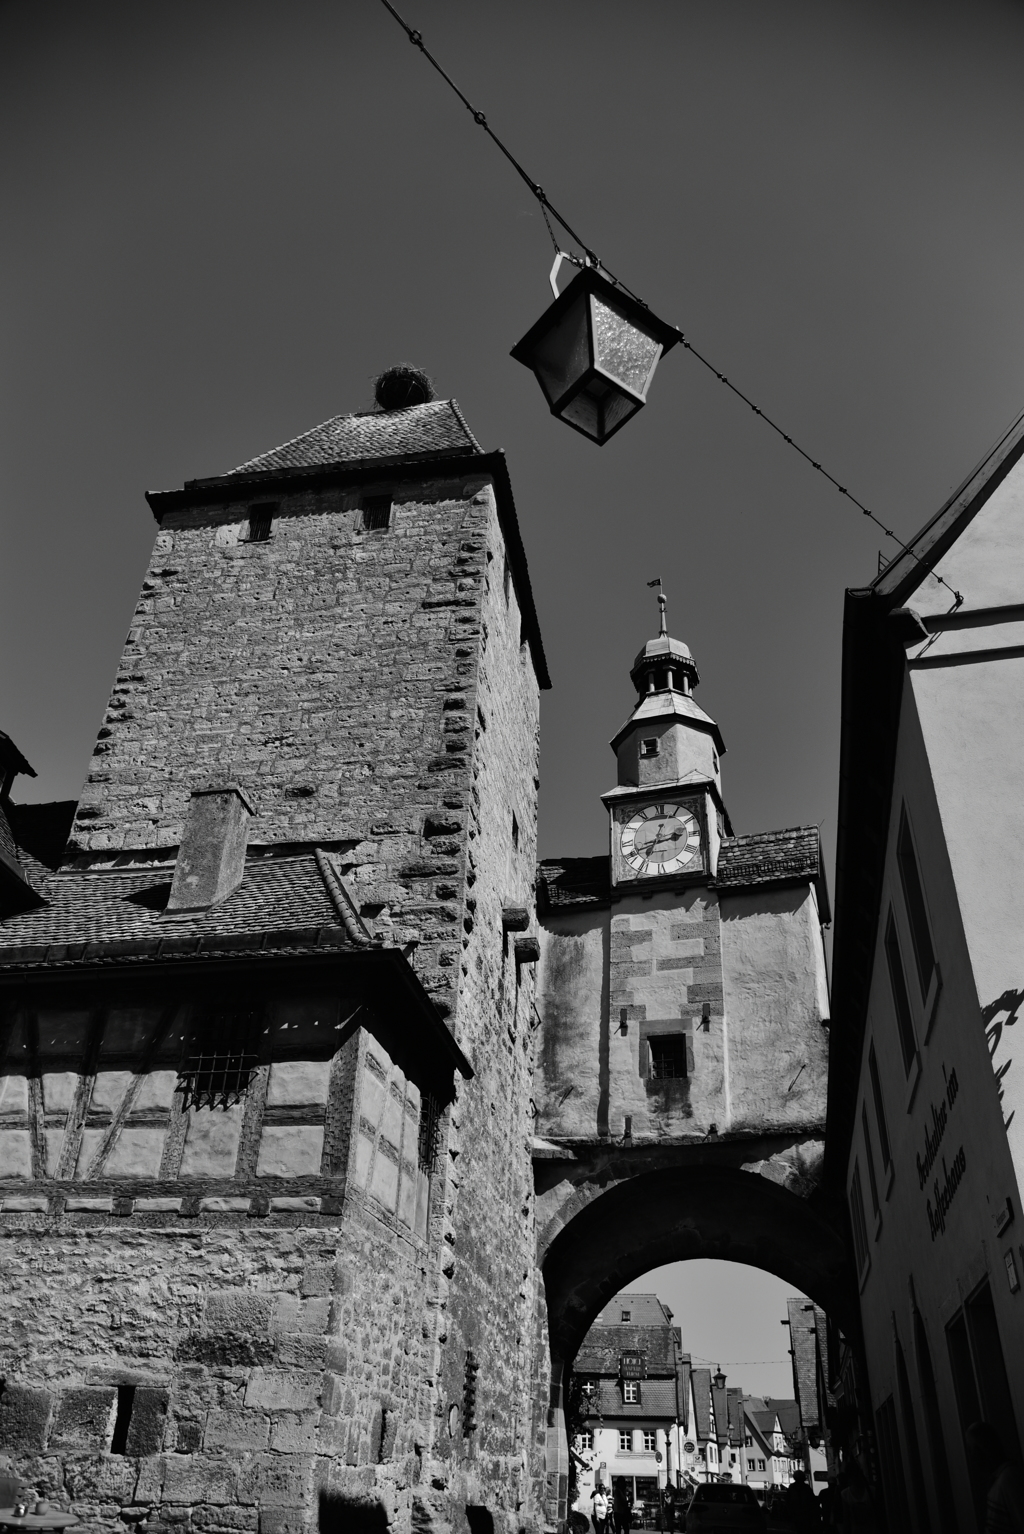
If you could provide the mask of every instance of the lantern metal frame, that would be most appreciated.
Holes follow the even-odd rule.
[[[559,295],[554,277],[564,255],[560,253],[550,275],[555,300],[511,351],[511,356],[535,373],[553,415],[601,446],[643,407],[655,370],[662,357],[681,339],[678,330],[656,317],[651,310],[605,278],[595,266],[583,266]],[[595,336],[595,299],[619,317],[625,324],[643,335],[657,347],[640,389],[632,386],[599,362],[601,339]],[[555,330],[565,325],[572,309],[583,299],[581,323],[585,320],[586,363],[565,388],[557,391],[545,380],[540,367],[541,348]],[[598,402],[600,428],[596,435],[564,412],[587,391],[593,400],[595,384],[604,390],[606,397],[629,407],[609,427],[604,419],[602,403]],[[581,335],[577,334],[575,341],[566,344],[579,346]]]

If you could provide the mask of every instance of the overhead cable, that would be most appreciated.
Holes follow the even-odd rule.
[[[558,244],[551,226],[551,217],[557,222],[584,253],[587,264],[600,269],[623,292],[646,308],[651,307],[604,265],[551,202],[543,188],[530,175],[489,124],[486,115],[473,104],[426,46],[421,32],[411,27],[402,17],[390,0],[380,0],[408,37],[459,98],[470,113],[475,123],[483,129],[539,202],[552,242],[558,251]],[[868,507],[834,476],[744,392],[713,364],[688,338],[680,327],[672,325],[682,345],[727,388],[759,417],[818,473],[897,544],[901,551],[929,570],[935,580],[952,593],[954,610],[962,604],[963,596],[934,570]]]

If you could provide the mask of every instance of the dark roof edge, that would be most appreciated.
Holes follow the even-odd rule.
[[[835,912],[825,1174],[828,1181],[844,1182],[846,1154],[853,1131],[860,1055],[865,1026],[892,800],[895,758],[906,663],[905,652],[890,614],[895,597],[884,598],[871,587],[846,591],[842,651],[840,770],[835,883]]]
[[[1022,413],[968,475],[939,510],[876,578],[870,590],[893,606],[899,606],[947,551],[1024,453],[1024,413]]]
[[[312,483],[321,486],[355,484],[371,473],[398,480],[421,478],[423,469],[439,470],[437,477],[491,476],[495,485],[499,521],[506,543],[512,575],[539,686],[544,690],[552,688],[507,464],[502,449],[487,453],[452,453],[448,451],[388,458],[351,460],[344,463],[262,471],[246,474],[233,473],[208,479],[189,481],[179,490],[146,493],[146,499],[158,524],[167,512],[183,508],[248,498],[254,491],[261,494],[274,487],[291,488]]]

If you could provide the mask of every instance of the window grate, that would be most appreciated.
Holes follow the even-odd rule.
[[[650,1054],[650,1078],[663,1080],[676,1079],[683,1079],[687,1077],[686,1040],[685,1035],[663,1035],[648,1038]]]
[[[179,1089],[182,1093],[184,1108],[228,1108],[244,1099],[259,1060],[256,1043],[257,1010],[241,1010],[209,1006],[197,1020],[193,1031],[190,1050],[179,1072]]]
[[[270,503],[261,505],[250,507],[249,518],[248,541],[252,543],[267,541],[271,536],[274,512],[278,509],[277,503]]]
[[[440,1134],[442,1110],[439,1101],[431,1093],[422,1093],[418,1134],[418,1168],[429,1175],[437,1170],[440,1145]]]
[[[366,531],[378,531],[387,530],[390,525],[392,506],[392,498],[390,494],[365,495],[362,500],[362,528]]]

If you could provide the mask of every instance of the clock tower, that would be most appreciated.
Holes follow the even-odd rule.
[[[692,690],[700,683],[696,665],[688,646],[667,635],[664,594],[659,593],[660,632],[638,655],[629,674],[639,696],[631,715],[610,743],[617,756],[617,786],[602,797],[610,813],[612,887],[704,883],[715,877],[722,838],[732,834],[721,793],[720,759],[726,749],[718,726],[695,701]]]

